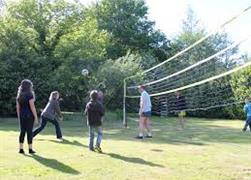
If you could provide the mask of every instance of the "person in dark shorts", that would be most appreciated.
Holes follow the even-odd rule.
[[[139,118],[139,135],[135,138],[139,139],[143,139],[144,137],[144,130],[146,129],[147,131],[147,135],[145,137],[148,138],[152,138],[152,136],[150,124],[151,110],[152,106],[150,97],[148,93],[146,91],[144,86],[140,86],[139,88],[139,92],[141,93],[140,101]]]
[[[34,155],[35,151],[33,150],[32,143],[33,138],[32,133],[32,131],[34,123],[38,125],[38,121],[37,114],[34,102],[35,102],[35,95],[33,89],[33,85],[31,81],[27,79],[26,79],[21,82],[21,83],[18,89],[18,91],[16,101],[16,107],[17,115],[20,125],[19,146],[19,153],[24,154],[23,146],[25,135],[26,134],[27,134],[27,138],[29,149],[29,153]]]
[[[50,93],[49,101],[46,106],[44,110],[42,111],[41,116],[42,121],[40,127],[39,127],[34,131],[33,132],[33,137],[34,137],[44,129],[47,123],[48,122],[52,123],[55,127],[56,132],[56,136],[59,141],[63,141],[62,134],[59,123],[56,117],[57,115],[61,120],[63,119],[59,104],[59,93],[58,91],[54,91]]]

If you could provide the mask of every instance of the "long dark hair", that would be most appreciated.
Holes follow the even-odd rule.
[[[35,95],[33,89],[33,84],[29,79],[26,79],[22,80],[22,81],[18,89],[17,98],[16,98],[18,102],[22,104],[23,103],[25,102],[25,97],[28,95],[32,95],[34,99],[35,97]]]

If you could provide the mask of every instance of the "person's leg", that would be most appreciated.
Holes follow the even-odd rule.
[[[182,129],[184,129],[184,117],[182,115],[180,118],[181,122],[180,120],[181,124]]]
[[[62,133],[60,127],[60,126],[57,120],[53,120],[49,119],[47,120],[52,123],[55,127],[56,133],[56,135],[58,139],[62,138]]]
[[[32,130],[33,128],[34,122],[33,118],[29,118],[28,120],[27,118],[27,139],[29,148],[29,152],[30,154],[34,154],[35,152],[34,150],[33,152],[32,142],[33,138],[33,134]]]
[[[147,137],[152,137],[151,127],[150,118],[151,117],[147,117],[146,120],[146,125],[147,133]]]
[[[89,127],[89,148],[90,150],[94,150],[93,144],[94,138],[94,127],[90,126]]]
[[[42,116],[41,119],[42,121],[40,127],[36,129],[33,133],[33,137],[34,137],[44,129],[47,123],[47,118],[46,118]]]
[[[138,137],[143,138],[144,133],[144,129],[145,125],[144,126],[145,122],[144,124],[145,118],[146,117],[140,116],[139,121],[139,133]]]
[[[102,127],[100,126],[96,127],[95,128],[97,133],[97,137],[95,149],[100,153],[102,153],[101,145],[102,137],[103,133],[102,135]]]
[[[178,113],[180,124],[182,129],[184,129],[184,115],[182,110],[180,113],[179,111],[179,115]]]
[[[97,137],[96,142],[96,146],[100,147],[102,139],[103,133],[102,132],[102,128],[103,127],[99,126],[97,128],[96,126]]]
[[[25,124],[23,123],[25,123],[23,119],[20,119],[20,123],[19,121],[20,125],[20,129],[19,140],[19,153],[24,153],[23,149],[23,145],[25,136],[25,132],[26,128],[25,130]]]
[[[251,118],[249,118],[248,123],[249,129],[251,132]]]
[[[247,128],[249,124],[249,120],[247,119],[242,130],[242,131],[246,131]]]

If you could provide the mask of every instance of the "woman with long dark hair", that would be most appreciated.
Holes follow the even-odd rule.
[[[26,79],[21,82],[21,83],[18,89],[18,91],[16,101],[16,108],[17,114],[20,124],[19,146],[19,153],[24,154],[23,145],[26,132],[27,134],[27,139],[29,148],[29,152],[30,154],[34,154],[35,152],[32,147],[32,142],[33,136],[32,131],[34,123],[34,121],[36,125],[38,122],[37,114],[34,102],[35,102],[35,95],[33,89],[33,85],[31,81],[27,79]]]

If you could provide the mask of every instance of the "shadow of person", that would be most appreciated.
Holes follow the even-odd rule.
[[[200,146],[207,145],[205,143],[199,142],[195,142],[187,140],[174,140],[176,139],[172,140],[171,139],[170,143],[175,144],[188,144]]]
[[[88,148],[88,146],[81,143],[75,140],[74,141],[70,141],[66,139],[63,139],[63,141],[54,140],[40,139],[35,139],[38,141],[48,141],[60,144],[72,145],[79,146],[83,147]]]
[[[75,140],[74,141],[70,141],[66,139],[63,139],[63,141],[51,140],[47,140],[49,141],[61,144],[65,144],[70,145],[79,146],[88,148],[88,146],[81,143]]]
[[[159,149],[151,149],[151,151],[158,152],[163,152],[163,150]]]
[[[67,165],[63,163],[58,161],[59,160],[54,159],[46,158],[35,154],[30,156],[28,155],[24,155],[26,156],[34,159],[40,163],[45,166],[56,170],[64,173],[78,175],[76,174],[80,174],[80,172]]]
[[[128,157],[113,153],[104,153],[102,154],[108,155],[113,158],[128,162],[133,163],[139,164],[146,165],[154,167],[160,167],[164,168],[164,166],[162,165],[157,164],[147,161],[146,161],[143,159],[135,157]]]

